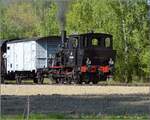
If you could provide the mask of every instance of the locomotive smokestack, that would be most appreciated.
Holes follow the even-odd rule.
[[[66,40],[66,32],[67,31],[63,30],[61,32],[61,38],[62,44],[64,47]]]
[[[66,16],[70,2],[72,1],[70,0],[55,0],[58,8],[57,15],[57,20],[58,20],[61,33],[61,36],[62,46],[65,47],[66,37],[66,33],[65,29],[66,25]]]
[[[64,30],[65,30],[66,22],[66,14],[68,10],[68,6],[70,2],[70,0],[56,0],[56,3],[58,8],[57,15],[57,19],[59,23],[59,26],[61,31]]]

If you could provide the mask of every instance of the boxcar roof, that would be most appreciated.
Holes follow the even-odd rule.
[[[8,43],[14,43],[21,42],[34,41],[41,40],[45,40],[50,39],[48,40],[52,39],[59,40],[60,38],[60,36],[49,36],[45,37],[38,37],[28,38],[20,39],[16,40],[18,39],[14,40],[8,41]]]
[[[0,48],[4,43],[9,42],[15,41],[18,40],[22,40],[20,38],[17,38],[13,39],[6,39],[0,40]]]

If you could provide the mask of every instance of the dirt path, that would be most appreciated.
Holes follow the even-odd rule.
[[[134,86],[136,87],[130,86],[84,86],[70,85],[72,86],[66,85],[1,85],[1,95],[51,95],[55,94],[66,95],[93,95],[103,95],[120,94],[124,95],[131,94],[150,94],[150,87],[148,86],[145,87],[141,86]]]

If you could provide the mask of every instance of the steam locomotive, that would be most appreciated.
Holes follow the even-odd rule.
[[[112,35],[103,33],[92,33],[94,32],[89,33],[76,35],[72,35],[67,38],[66,35],[66,31],[62,31],[61,40],[62,41],[61,46],[59,46],[58,50],[49,63],[49,74],[52,79],[56,81],[56,83],[74,83],[81,84],[82,82],[87,83],[91,83],[96,84],[100,81],[102,80],[106,80],[110,75],[111,77],[114,71],[114,64],[116,53],[116,52],[113,48],[113,39]]]

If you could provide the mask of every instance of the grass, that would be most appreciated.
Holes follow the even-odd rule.
[[[27,80],[22,80],[22,84],[34,84],[33,80],[29,79]],[[6,79],[5,84],[16,84],[16,80],[7,80]],[[51,84],[53,82],[47,78],[44,79],[44,84]]]
[[[127,83],[122,83],[119,81],[112,80],[108,80],[106,81],[100,81],[99,84],[113,85],[117,85],[118,83],[118,85],[122,84],[126,84]],[[150,82],[138,82],[140,81],[136,82],[138,81],[134,81],[131,83],[128,84],[131,85],[142,85],[146,86],[150,85]],[[34,80],[28,79],[30,80],[22,80],[22,84],[36,84],[32,81]],[[55,82],[47,78],[44,79],[44,84],[50,84],[55,83]],[[16,81],[14,80],[6,80],[6,84],[16,84]]]
[[[98,120],[149,120],[150,118],[150,116],[146,115],[134,115],[130,116],[130,115],[119,116],[111,115],[113,116],[107,115],[109,116],[105,115],[72,115],[56,114],[46,114],[48,115],[40,114],[33,114],[29,116],[29,120],[55,120],[64,119],[62,120],[70,119],[74,119],[74,120],[78,119],[79,120],[79,119],[83,120],[81,119],[86,120],[88,119],[95,120],[93,119]],[[10,115],[6,116],[2,116],[1,120],[25,120],[26,118],[20,115]]]

